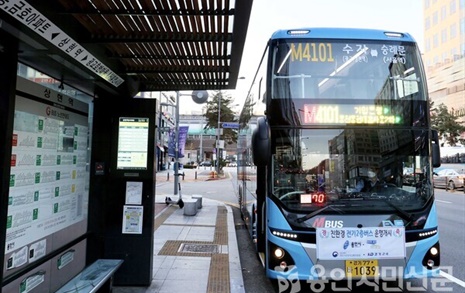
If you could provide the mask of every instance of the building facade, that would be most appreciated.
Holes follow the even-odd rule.
[[[430,97],[436,106],[442,104],[446,105],[449,111],[457,116],[461,116],[460,120],[465,122],[465,0],[424,0],[423,10],[424,8],[424,32],[425,48],[423,48],[423,56],[428,78],[428,85]],[[465,138],[465,134],[462,134],[462,138]]]
[[[207,123],[206,117],[202,114],[191,114],[189,115],[180,115],[180,126],[189,126],[188,135],[184,151],[184,157],[180,159],[180,163],[186,163],[192,161],[196,162],[209,161],[213,161],[216,157],[216,134],[217,130],[215,128],[211,129],[203,129]],[[236,143],[225,143],[224,148],[220,156],[225,159],[236,154]]]

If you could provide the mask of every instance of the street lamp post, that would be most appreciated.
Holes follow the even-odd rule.
[[[175,149],[175,164],[174,173],[175,171],[174,178],[174,195],[178,195],[179,172],[179,161],[178,163],[179,157],[179,118],[179,100],[181,96],[189,96],[193,98],[194,102],[199,103],[203,103],[208,97],[208,95],[206,91],[193,91],[192,94],[182,94],[178,91],[175,93],[177,94],[176,103],[176,122]]]
[[[161,106],[170,106],[175,108],[175,135],[174,148],[175,152],[174,157],[175,155],[174,166],[174,195],[178,195],[179,165],[178,159],[179,157],[179,99],[180,95],[178,91],[175,105],[166,103],[160,103],[160,108],[161,110]]]
[[[176,91],[176,96],[177,94],[175,105],[174,104],[175,110],[175,139],[174,146],[175,152],[174,157],[175,155],[174,170],[174,193],[175,197],[178,193],[179,175],[179,150],[180,152],[179,143],[179,100],[181,96],[189,96],[193,98],[194,102],[201,103],[205,102],[208,97],[207,91],[193,91],[192,94],[182,94],[178,91]],[[174,105],[166,104],[172,106]]]
[[[217,155],[217,173],[219,176],[220,172],[220,148],[221,126],[221,95],[218,95],[218,116],[217,135],[216,149]]]
[[[162,103],[160,102],[159,109],[159,116],[158,129],[159,129],[157,137],[158,143],[159,144],[163,143],[162,142],[162,133],[160,129],[160,128],[162,125]],[[161,159],[162,155],[158,149],[157,151],[157,171],[161,170]],[[160,101],[161,101],[161,94],[160,96]]]
[[[176,119],[175,126],[176,131],[175,134],[175,154],[174,175],[174,195],[178,195],[179,172],[179,161],[178,163],[179,157],[179,99],[181,95],[178,90],[177,92],[175,112]]]
[[[204,122],[204,107],[202,107],[201,124],[200,141],[200,146],[199,144],[200,152],[200,157],[199,164],[201,161],[202,163],[204,159],[203,152],[203,144]]]

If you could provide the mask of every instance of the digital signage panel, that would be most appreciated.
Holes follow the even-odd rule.
[[[149,118],[129,117],[119,117],[118,134],[117,166],[117,170],[147,170],[149,125]]]

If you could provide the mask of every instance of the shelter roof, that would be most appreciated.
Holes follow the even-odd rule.
[[[9,7],[0,7],[0,18],[4,23],[3,28],[21,38],[19,58],[21,62],[88,93],[99,87],[114,93],[126,92],[133,95],[142,91],[212,90],[235,89],[253,0],[86,0],[80,1],[58,0],[28,0],[10,2]],[[41,16],[34,19],[34,12]]]

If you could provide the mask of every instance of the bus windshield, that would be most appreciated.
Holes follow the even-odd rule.
[[[272,160],[273,175],[272,186],[272,194],[286,209],[298,212],[312,212],[334,204],[341,204],[340,209],[347,213],[359,213],[375,210],[392,210],[392,205],[407,211],[422,208],[431,196],[432,185],[429,179],[432,171],[428,155],[427,132],[421,131],[403,131],[391,129],[349,129],[277,129],[272,132],[275,153]]]

